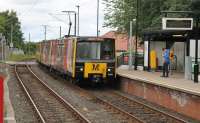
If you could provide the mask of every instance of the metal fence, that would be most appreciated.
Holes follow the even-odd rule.
[[[4,74],[6,69],[6,66],[5,61],[7,57],[6,54],[7,49],[5,37],[0,33],[0,74]]]
[[[121,65],[128,65],[129,63],[129,54],[128,53],[125,53],[121,54],[121,55],[117,57],[117,66],[119,67]],[[138,65],[137,63],[138,66],[143,66],[144,60],[144,59],[143,55],[139,54],[137,56],[137,61]],[[133,66],[135,63],[135,55],[132,56]]]
[[[194,57],[191,57],[191,61],[192,69],[192,73],[194,73],[194,69],[195,59]],[[198,65],[200,66],[200,58],[198,58]],[[200,67],[199,68],[199,73],[200,71]]]
[[[6,41],[4,36],[0,33],[0,61],[3,62],[8,58],[9,54],[9,46],[6,45]]]

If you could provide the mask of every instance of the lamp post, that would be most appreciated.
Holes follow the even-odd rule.
[[[129,41],[129,70],[133,69],[132,68],[132,27],[133,21],[130,21],[130,28]]]
[[[5,63],[6,59],[6,50],[5,52],[6,48],[6,39],[4,35],[2,38],[2,45],[3,43],[2,47],[3,49],[2,50],[3,54],[2,52],[3,56],[2,54],[3,57],[2,58],[4,61]]]
[[[129,49],[129,70],[133,69],[132,68],[133,62],[132,63],[133,60],[133,56],[132,58],[133,54],[133,51],[132,53],[133,49],[132,50],[133,44],[132,40],[133,32],[133,22],[137,21],[135,20],[137,19],[132,19],[134,20],[130,21],[130,30],[129,34],[130,32],[129,37],[129,41],[128,45]]]
[[[78,5],[76,6],[78,10],[78,17],[77,15],[78,19],[77,18],[78,22],[77,27],[78,25],[77,30],[77,36],[79,36],[79,32],[80,26],[79,24],[80,20],[79,16],[80,18],[80,13],[79,12],[80,6]]]
[[[28,49],[28,53],[30,56],[30,39],[31,41],[30,37],[31,39],[31,34],[29,32],[29,36]]]
[[[1,54],[2,52],[1,57],[2,62],[5,62],[5,58],[6,60],[5,55],[5,48],[6,44],[5,43],[6,41],[5,36],[2,35],[2,33],[0,33],[0,37],[1,47]]]
[[[196,29],[195,34],[196,32],[195,37],[196,37],[195,44],[195,58],[194,71],[194,82],[197,83],[198,83],[198,78],[199,70],[198,57],[198,30],[199,32],[198,25],[199,19],[197,16],[196,21]]]
[[[47,32],[47,25],[40,25],[44,27],[44,42],[46,42]]]
[[[136,21],[135,19],[136,23],[136,28],[135,35],[136,39],[135,37],[136,41],[135,48],[135,59],[134,66],[134,70],[137,70],[137,63],[138,65],[137,60],[137,48],[138,40],[137,42],[138,38],[137,39],[138,35],[138,13],[139,15],[138,10],[139,4],[138,0],[136,0],[137,4],[136,2]]]
[[[10,41],[10,43],[11,51],[13,47],[13,25],[11,23],[11,30],[10,35],[11,33],[10,38],[11,43]]]
[[[1,59],[3,62],[3,44],[2,33],[0,33],[0,38],[1,44],[2,52],[1,56],[2,54]]]

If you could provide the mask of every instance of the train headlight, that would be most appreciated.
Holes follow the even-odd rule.
[[[80,71],[83,71],[83,68],[80,68]]]
[[[106,70],[109,72],[111,72],[111,69],[109,68]]]

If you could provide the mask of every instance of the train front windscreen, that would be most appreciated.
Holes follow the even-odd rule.
[[[114,47],[115,47],[114,41],[110,40],[106,41],[86,41],[78,42],[77,45],[77,60],[114,60],[115,55],[115,51]]]

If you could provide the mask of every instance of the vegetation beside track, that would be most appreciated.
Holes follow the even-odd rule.
[[[11,54],[8,59],[8,61],[27,61],[36,59],[37,56],[35,55],[29,55],[25,54],[27,55],[21,54],[16,55],[18,54]]]

